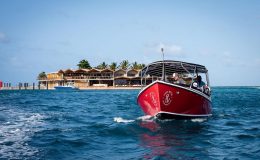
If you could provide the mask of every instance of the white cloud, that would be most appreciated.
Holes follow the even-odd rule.
[[[0,43],[8,43],[9,41],[9,40],[5,33],[1,32],[0,33]]]
[[[160,43],[156,43],[154,44],[146,45],[145,48],[145,53],[149,54],[156,53],[161,53],[161,48],[165,49],[164,50],[164,53],[167,55],[182,56],[184,55],[183,48],[181,46],[173,44]]]

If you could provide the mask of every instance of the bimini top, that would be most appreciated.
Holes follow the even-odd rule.
[[[163,67],[164,65],[164,69],[165,75],[171,75],[174,73],[207,73],[208,71],[205,66],[197,64],[190,63],[178,61],[169,60],[165,60],[163,61],[157,61],[149,64],[143,68],[141,72],[142,76],[146,75],[155,76],[161,77],[163,72]]]

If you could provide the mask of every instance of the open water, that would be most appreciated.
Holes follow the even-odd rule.
[[[138,90],[115,90],[79,91],[0,91],[0,159],[103,159],[183,159],[187,160],[192,159],[260,159],[260,87],[215,87],[213,90],[213,117],[206,119],[180,120],[171,120],[163,121],[157,120],[152,117],[144,116],[136,101]]]

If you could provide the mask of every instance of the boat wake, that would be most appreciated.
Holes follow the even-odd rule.
[[[155,117],[149,115],[145,115],[145,116],[138,117],[137,120],[146,121],[150,121],[154,120]]]
[[[5,110],[3,115],[6,116],[4,120],[0,125],[0,159],[19,159],[22,157],[20,156],[30,157],[34,155],[38,152],[38,149],[33,147],[28,144],[28,142],[34,134],[36,132],[40,131],[42,126],[44,125],[43,119],[45,118],[44,116],[38,113],[25,113],[21,111]]]
[[[135,119],[134,120],[130,119],[125,119],[121,117],[114,117],[114,122],[121,123],[130,123],[138,121],[146,122],[150,122],[156,120],[158,120],[163,122],[172,121],[176,121],[173,119],[168,119],[162,120],[156,119],[156,117],[148,115],[144,115],[146,116],[142,116]],[[207,121],[207,118],[193,118],[195,119],[186,120],[184,121],[188,121],[200,123]]]
[[[137,121],[153,121],[154,117],[149,115],[147,115],[139,117],[134,120],[131,120],[125,119],[121,117],[114,117],[114,122],[121,123],[131,123]]]
[[[136,121],[134,120],[130,120],[124,119],[120,117],[114,117],[114,122],[121,123],[128,123]]]
[[[196,119],[191,119],[192,122],[197,122],[201,123],[207,120],[206,118],[194,118]]]

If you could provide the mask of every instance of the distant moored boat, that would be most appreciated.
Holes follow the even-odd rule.
[[[55,86],[54,88],[57,90],[77,90],[78,88],[74,86],[75,85],[71,82],[68,82],[67,85],[61,86]]]

